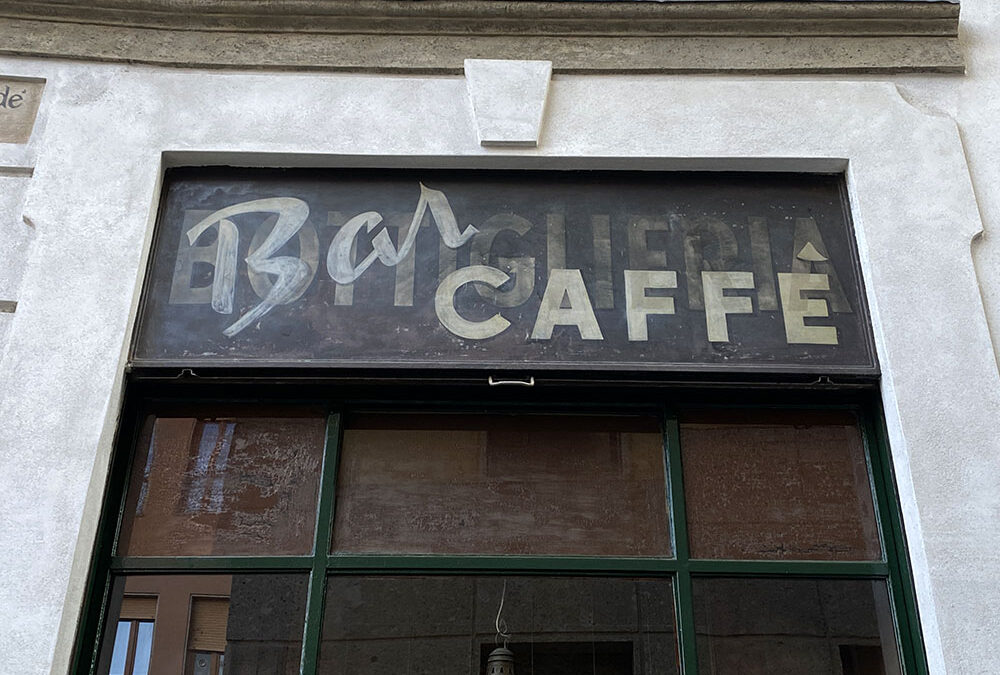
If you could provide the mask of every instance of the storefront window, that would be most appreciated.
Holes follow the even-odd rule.
[[[485,673],[490,653],[504,640],[496,641],[496,618],[499,612],[509,634],[506,644],[512,653],[515,672],[533,675],[564,673],[599,673],[609,675],[649,675],[679,673],[673,597],[670,578],[456,576],[334,576],[329,579],[318,673]]]
[[[275,411],[243,410],[240,415],[211,417],[161,416],[150,418],[139,444],[118,549],[123,556],[254,555],[264,551],[274,555],[308,554],[313,544],[319,477],[325,434],[325,419],[321,416],[308,416],[308,411],[296,411],[297,417]]]
[[[691,557],[699,558],[782,560],[879,560],[882,556],[865,451],[856,418],[851,413],[832,411],[742,411],[691,413],[682,416],[680,427]]]
[[[417,406],[345,401],[281,406],[155,403],[136,419],[135,447],[121,517],[118,555],[109,559],[108,608],[94,665],[97,673],[242,673],[265,662],[267,673],[487,673],[498,648],[506,646],[517,675],[709,673],[899,674],[905,671],[906,625],[896,595],[906,594],[887,543],[870,439],[857,408],[772,408],[663,407],[661,401],[583,412],[544,401],[515,409],[508,404],[475,407],[452,401]],[[324,405],[337,411],[321,417],[315,411]]]
[[[919,636],[887,453],[877,434],[879,373],[843,176],[821,174],[403,169],[246,170],[189,167],[168,171],[131,358],[132,364],[77,670],[106,675],[114,668],[200,675],[254,672],[365,675],[560,675],[735,674],[886,675],[921,672]],[[155,615],[138,616],[126,599],[156,597]]]
[[[698,577],[693,582],[699,673],[738,673],[748,675],[778,673],[841,673],[845,675],[898,674],[902,672],[896,650],[886,585],[883,580],[797,578],[793,579]]]
[[[332,552],[518,555],[665,556],[672,555],[666,497],[666,481],[661,428],[656,418],[563,415],[355,415],[347,420],[341,454]]]

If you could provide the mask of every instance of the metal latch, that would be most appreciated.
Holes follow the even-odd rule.
[[[526,378],[496,378],[491,375],[487,377],[489,386],[511,385],[531,387],[535,385],[535,380],[533,376]]]

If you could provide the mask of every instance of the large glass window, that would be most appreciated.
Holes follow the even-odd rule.
[[[679,425],[691,556],[697,558],[780,560],[880,560],[882,555],[865,450],[856,416],[845,411],[742,411],[697,411],[684,414]]]
[[[520,675],[770,674],[883,675],[920,672],[912,619],[884,460],[858,407],[736,407],[656,402],[561,405],[556,401],[509,404],[373,402],[369,400],[298,404],[152,403],[134,417],[134,439],[123,451],[118,505],[108,503],[105,540],[117,543],[97,561],[93,593],[94,619],[82,632],[80,671],[101,673],[280,673],[476,675],[498,671],[500,661]]]
[[[333,576],[328,581],[319,673],[409,673],[427,675],[447,673],[484,674],[489,656],[502,643],[511,651],[515,672],[529,675],[595,673],[610,675],[668,675],[679,670],[671,578],[464,575],[408,576]],[[496,627],[498,614],[507,634],[498,640]]]
[[[337,552],[520,555],[669,556],[672,551],[668,520],[662,433],[656,417],[449,414],[387,414],[350,416],[342,444],[332,551]]]

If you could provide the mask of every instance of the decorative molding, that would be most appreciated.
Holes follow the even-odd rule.
[[[899,72],[963,72],[964,66],[958,42],[959,5],[948,1],[902,0],[891,2],[865,0],[761,2],[750,0],[711,2],[624,2],[473,0],[155,0],[0,0],[0,25],[5,35],[18,37],[0,45],[0,54],[195,67],[461,74],[465,58],[550,60],[556,73],[739,72],[750,73]]]

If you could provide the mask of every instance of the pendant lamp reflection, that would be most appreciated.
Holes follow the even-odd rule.
[[[512,651],[505,647],[496,647],[490,654],[487,661],[486,675],[513,675],[514,671],[514,655]]]
[[[506,623],[502,616],[506,592],[506,580],[504,580],[503,588],[495,624],[496,631],[495,642],[497,646],[489,655],[486,667],[486,675],[514,675],[514,653],[507,647],[510,636]],[[499,646],[502,639],[503,646]]]

